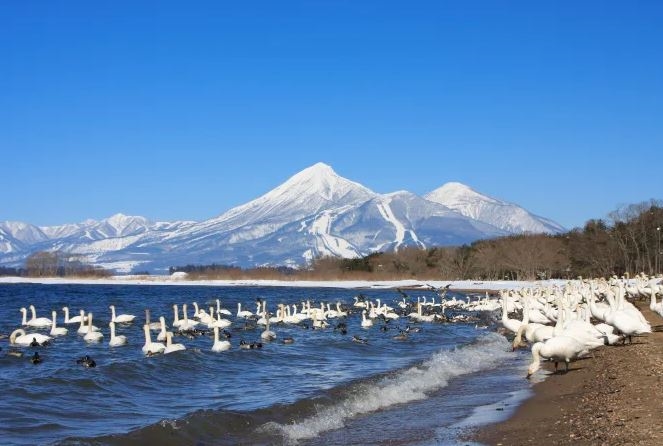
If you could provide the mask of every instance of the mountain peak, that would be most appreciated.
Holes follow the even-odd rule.
[[[439,188],[425,195],[424,198],[449,206],[470,200],[474,200],[479,199],[493,202],[497,202],[499,201],[479,193],[470,187],[460,182],[448,182]]]
[[[264,218],[274,221],[292,221],[331,207],[341,207],[364,202],[378,195],[364,186],[340,176],[327,164],[319,162],[300,171],[275,188],[255,200],[232,209],[216,219],[220,221],[240,218],[243,225]]]
[[[482,194],[461,183],[455,182],[449,182],[424,196],[425,199],[444,205],[465,216],[484,222],[511,233],[556,233],[563,232],[564,228],[550,220],[541,218],[514,204],[496,199]]]

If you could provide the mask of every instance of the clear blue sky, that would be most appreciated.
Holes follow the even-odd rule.
[[[449,181],[460,181],[483,193],[515,203],[569,227],[580,226],[589,218],[601,218],[618,206],[663,196],[663,2],[585,1],[552,2],[466,1],[268,1],[224,2],[97,2],[7,1],[0,4],[0,219],[50,225],[104,218],[118,212],[158,220],[207,219],[263,194],[305,167],[322,160],[341,174],[380,193],[405,189],[422,195]]]

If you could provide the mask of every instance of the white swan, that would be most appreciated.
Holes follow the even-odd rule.
[[[111,321],[112,321],[116,323],[132,323],[136,316],[135,315],[127,314],[121,314],[116,316],[116,312],[114,304],[109,306],[111,310],[112,316]]]
[[[187,310],[187,304],[183,304],[182,306],[183,316],[183,320],[180,320],[180,324],[179,326],[180,330],[190,330],[196,327],[199,323],[198,321],[188,319]]]
[[[27,325],[33,327],[38,327],[43,328],[50,327],[53,322],[49,319],[45,317],[36,318],[36,311],[34,305],[30,305],[29,308],[32,314],[32,318],[28,321],[27,320]]]
[[[67,334],[68,333],[68,329],[64,327],[56,327],[56,319],[57,315],[56,311],[52,311],[52,325],[50,333],[51,336],[62,336]]]
[[[149,308],[145,308],[145,315],[146,325],[148,325],[151,330],[160,330],[161,326],[161,322],[152,322],[150,321],[150,317],[151,313]]]
[[[40,345],[53,339],[49,336],[38,333],[27,333],[22,329],[17,329],[12,332],[9,340],[11,345],[30,346],[34,341]]]
[[[270,321],[269,314],[267,314],[266,321],[266,328],[261,334],[261,339],[265,340],[266,341],[272,341],[277,338],[275,332],[270,330]]]
[[[650,310],[657,313],[658,314],[662,317],[663,317],[663,301],[662,301],[658,303],[656,301],[656,290],[652,285],[650,288]]]
[[[232,313],[228,310],[224,308],[221,308],[221,306],[220,299],[216,299],[217,311],[217,313],[219,313],[230,316],[231,314]]]
[[[142,349],[143,353],[148,354],[152,354],[161,353],[165,348],[165,344],[157,342],[151,342],[150,329],[148,325],[144,325],[144,332],[146,341]]]
[[[532,347],[532,361],[528,369],[527,379],[540,368],[540,358],[550,359],[555,362],[555,370],[557,372],[558,362],[564,361],[566,365],[566,371],[568,371],[569,362],[588,352],[588,350],[583,344],[568,336],[556,336],[544,342],[537,342]]]
[[[116,337],[115,330],[115,322],[111,321],[112,322],[109,322],[110,331],[110,335],[109,346],[113,347],[125,345],[127,342],[127,337],[123,335],[117,335]]]
[[[362,313],[362,318],[361,327],[366,328],[368,328],[373,326],[373,321],[370,319],[366,317],[366,310],[363,310]]]
[[[77,331],[78,334],[83,335],[87,334],[89,329],[93,331],[99,331],[99,328],[93,325],[86,325],[86,322],[89,322],[89,316],[85,316],[84,314],[84,310],[80,309],[80,325]]]
[[[508,294],[505,292],[500,292],[502,299],[502,309],[501,322],[504,327],[508,330],[514,333],[518,332],[519,329],[522,324],[522,321],[516,319],[512,319],[508,318],[508,300],[507,302]]]
[[[90,311],[88,314],[88,327],[87,325],[88,330],[83,339],[87,342],[100,342],[104,335],[99,331],[94,331],[92,323],[93,315]]]
[[[253,313],[247,310],[241,310],[241,303],[238,302],[238,308],[236,317],[238,318],[242,317],[245,318],[249,318],[253,316]]]
[[[160,326],[161,328],[159,333],[157,337],[157,341],[161,342],[166,341],[167,335],[167,329],[165,321],[165,317],[162,316],[158,319],[160,319]]]
[[[171,332],[167,332],[166,345],[165,349],[163,350],[163,354],[168,354],[173,352],[185,350],[186,348],[183,344],[179,343],[174,344],[172,343],[172,339],[173,333]]]
[[[227,340],[223,340],[222,342],[219,338],[219,327],[214,327],[214,343],[211,350],[214,352],[220,352],[228,350],[231,348],[231,343]]]
[[[66,306],[62,308],[62,309],[64,313],[64,324],[69,324],[80,323],[81,321],[81,316],[75,316],[71,318],[69,316],[69,308]]]

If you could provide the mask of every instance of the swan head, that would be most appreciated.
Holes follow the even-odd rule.
[[[17,329],[13,331],[10,336],[10,344],[14,344],[17,337],[20,336],[25,336],[26,334],[25,330],[21,329]]]
[[[19,311],[22,313],[27,313],[27,309],[25,307],[21,307]]]

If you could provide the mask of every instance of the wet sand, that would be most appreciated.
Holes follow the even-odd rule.
[[[653,333],[632,338],[633,344],[601,347],[593,351],[593,357],[573,362],[568,373],[553,374],[553,363],[543,363],[543,368],[550,376],[533,386],[534,395],[520,406],[511,418],[501,423],[485,426],[467,437],[472,440],[488,445],[527,445],[531,444],[580,445],[663,445],[663,330],[663,318],[649,310],[647,301],[635,302],[652,326]]]

